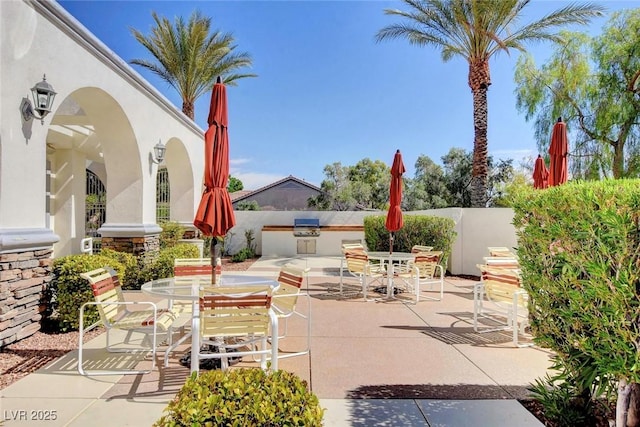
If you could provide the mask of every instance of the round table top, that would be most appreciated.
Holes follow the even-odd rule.
[[[180,276],[177,281],[175,277],[159,279],[144,283],[141,287],[141,291],[148,294],[159,296],[170,299],[175,299],[186,300],[190,299],[197,300],[199,297],[200,289],[204,287],[211,287],[211,276],[208,275],[204,276]],[[273,288],[278,287],[279,283],[276,279],[267,277],[258,276],[240,275],[224,274],[220,276],[220,283],[216,286],[228,288],[229,287],[263,286],[267,285]]]
[[[383,260],[403,261],[412,260],[415,258],[415,254],[411,253],[403,252],[395,252],[390,253],[385,251],[378,252],[367,252],[367,254],[370,259]]]

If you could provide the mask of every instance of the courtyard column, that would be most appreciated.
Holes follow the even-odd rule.
[[[52,245],[59,239],[47,225],[46,202],[46,138],[48,127],[47,119],[43,126],[38,119],[22,122],[20,112],[13,104],[2,108],[7,113],[0,116],[2,135],[0,142],[0,347],[29,336],[40,329],[40,307],[41,293],[51,281]],[[4,104],[5,96],[16,104],[20,101],[22,92],[12,89],[2,96]],[[25,81],[20,88],[29,87]]]
[[[60,238],[59,242],[54,245],[54,251],[55,257],[63,256],[80,252],[81,239],[85,237],[86,158],[84,154],[79,151],[70,149],[57,149],[52,159],[51,166],[52,170],[51,201],[51,221],[53,229]]]

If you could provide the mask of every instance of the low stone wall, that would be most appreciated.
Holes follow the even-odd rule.
[[[150,235],[142,237],[101,237],[101,249],[111,249],[120,252],[124,252],[132,254],[138,257],[151,253],[159,253],[160,245],[159,235]]]
[[[27,337],[33,334],[40,329],[42,291],[50,284],[53,261],[51,257],[52,249],[3,254],[0,255],[0,347],[4,346]]]

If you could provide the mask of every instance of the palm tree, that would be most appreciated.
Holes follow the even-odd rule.
[[[487,150],[487,92],[490,82],[489,59],[500,51],[509,52],[512,48],[524,52],[523,42],[550,40],[561,41],[560,35],[552,32],[570,24],[587,24],[592,17],[603,15],[604,7],[589,3],[582,5],[571,4],[555,11],[537,21],[518,27],[518,21],[529,0],[402,0],[411,10],[386,9],[384,14],[399,16],[404,22],[387,26],[376,34],[377,42],[389,39],[403,38],[418,46],[433,46],[439,49],[445,62],[456,56],[462,56],[469,64],[468,81],[473,97],[474,144],[471,190],[472,207],[485,207],[487,200],[488,155]]]
[[[141,59],[134,59],[129,62],[145,68],[156,74],[179,92],[183,102],[182,111],[193,120],[194,116],[194,104],[196,99],[211,88],[217,76],[222,76],[223,83],[234,85],[236,80],[247,77],[255,77],[255,74],[236,74],[237,69],[252,66],[251,56],[246,52],[235,53],[234,37],[229,33],[222,33],[217,30],[210,34],[211,18],[203,17],[199,11],[194,11],[186,24],[181,16],[177,18],[174,26],[168,19],[159,17],[154,11],[152,15],[155,23],[150,35],[146,36],[136,29],[131,29],[133,36],[152,54],[156,61]]]

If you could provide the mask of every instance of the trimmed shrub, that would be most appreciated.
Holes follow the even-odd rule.
[[[575,383],[578,394],[588,397],[615,390],[616,380],[631,384],[640,382],[640,354],[637,349],[640,338],[640,180],[606,180],[597,182],[574,182],[542,191],[531,190],[520,194],[514,205],[514,218],[518,239],[518,251],[524,286],[530,296],[530,313],[531,327],[537,344],[551,349],[559,355],[559,366]]]
[[[141,285],[144,281],[138,259],[133,254],[117,251],[110,249],[104,249],[100,251],[100,255],[116,261],[125,267],[124,274],[120,278],[123,290],[139,290]]]
[[[44,301],[48,307],[46,312],[48,320],[53,328],[63,332],[77,330],[79,326],[79,308],[86,302],[94,300],[90,285],[86,280],[80,277],[81,273],[104,267],[110,267],[117,271],[119,276],[124,276],[126,267],[112,258],[100,255],[79,254],[64,257],[54,260],[52,274],[53,278],[46,295],[48,301]],[[95,307],[88,307],[84,313],[84,322],[87,326],[99,320],[99,316]]]
[[[239,368],[226,371],[212,370],[199,374],[193,373],[165,410],[165,414],[154,426],[261,426],[321,426],[324,410],[320,407],[318,398],[308,390],[306,382],[291,373],[282,370],[266,373],[260,369]]]
[[[176,222],[164,222],[160,224],[162,231],[159,237],[160,249],[169,248],[177,245],[179,240],[183,238],[185,231],[185,227]]]
[[[414,244],[433,246],[433,250],[443,251],[442,265],[446,267],[456,235],[455,229],[455,223],[452,219],[425,215],[404,215],[403,220],[404,224],[402,228],[395,233],[393,250],[399,252],[410,252]],[[364,231],[367,248],[372,251],[389,251],[389,232],[385,227],[386,216],[377,215],[364,217]]]
[[[161,278],[173,277],[174,262],[176,258],[199,258],[199,249],[194,245],[186,243],[182,243],[171,247],[161,249],[157,258],[150,261],[144,268],[142,275],[145,281],[153,280]]]

